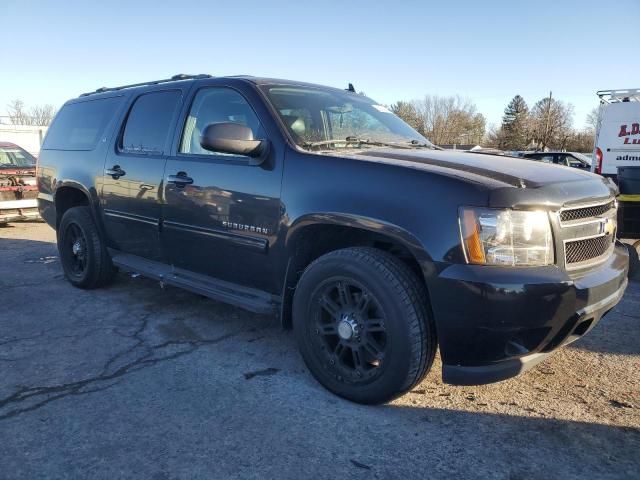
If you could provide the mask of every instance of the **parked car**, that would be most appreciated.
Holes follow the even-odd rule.
[[[523,152],[521,156],[526,159],[534,160],[566,166],[587,170],[591,170],[591,159],[583,154],[576,152]]]
[[[600,102],[596,131],[594,154],[595,161],[593,167],[593,172],[612,178],[615,182],[618,172],[618,167],[633,167],[640,166],[640,89],[626,89],[622,90],[607,90],[597,92]]]
[[[592,173],[503,157],[436,150],[431,143],[383,106],[356,92],[291,81],[249,77],[211,77],[200,74],[100,90],[69,100],[58,113],[46,136],[39,160],[39,208],[45,220],[56,230],[62,267],[70,283],[81,288],[98,288],[114,278],[114,266],[263,314],[277,315],[285,327],[292,327],[308,370],[330,391],[359,403],[383,403],[413,388],[429,371],[439,346],[444,381],[453,384],[481,384],[510,378],[548,357],[552,351],[586,334],[620,299],[627,285],[628,252],[615,239],[616,203],[611,185]]]
[[[11,221],[33,219],[39,217],[37,201],[36,170],[36,159],[26,151],[17,145],[6,142],[0,142],[0,225],[5,225]]]

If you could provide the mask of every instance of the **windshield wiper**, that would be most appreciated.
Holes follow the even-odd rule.
[[[356,145],[383,146],[410,149],[414,146],[406,143],[391,142],[373,141],[367,138],[353,136],[349,136],[342,140],[336,139],[312,142],[307,142],[302,145],[306,148],[311,148],[321,146],[325,146],[337,144]]]
[[[427,148],[437,150],[443,150],[442,148],[438,147],[435,145],[428,143],[422,143],[419,141],[414,139],[409,142],[408,142],[411,146],[419,148]]]

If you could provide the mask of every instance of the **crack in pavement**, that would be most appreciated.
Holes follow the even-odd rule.
[[[0,400],[0,411],[6,407],[35,399],[36,403],[23,407],[14,408],[0,415],[0,421],[8,419],[24,413],[36,410],[54,401],[70,396],[83,395],[105,390],[118,383],[120,379],[129,373],[154,366],[159,363],[175,359],[192,353],[203,346],[216,344],[246,332],[244,329],[229,333],[210,339],[184,340],[171,340],[155,345],[147,345],[142,335],[148,326],[150,313],[143,317],[141,326],[129,337],[136,340],[135,344],[123,351],[119,352],[107,361],[100,374],[86,379],[54,386],[44,387],[33,387],[21,386],[18,391]],[[136,358],[125,363],[111,372],[108,370],[118,361],[137,350],[142,349],[143,353]],[[172,346],[186,346],[186,349],[156,357],[157,352]],[[89,389],[85,387],[99,385],[94,388]],[[105,382],[109,384],[100,387]]]
[[[48,278],[42,281],[36,282],[17,284],[10,284],[0,283],[0,287],[3,291],[12,289],[32,287],[42,286],[50,283],[52,279]]]
[[[105,330],[112,331],[121,336],[126,336],[115,330],[121,327],[115,326],[96,326],[93,324],[86,324],[84,325],[73,325],[57,327],[42,330],[36,334],[25,337],[16,337],[6,340],[0,341],[0,347],[7,345],[39,339],[47,335],[47,340],[53,340],[77,338],[85,338],[97,332]],[[83,328],[87,328],[89,329],[81,333],[74,334],[49,336],[47,334],[54,331],[67,330],[77,330]]]

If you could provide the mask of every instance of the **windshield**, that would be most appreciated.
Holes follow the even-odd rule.
[[[36,159],[30,154],[24,150],[18,147],[0,147],[0,168],[25,167],[34,167],[36,164]]]
[[[353,92],[302,86],[265,86],[264,91],[297,145],[303,148],[316,150],[327,149],[368,148],[383,146],[395,148],[414,148],[425,147],[434,148],[430,142],[385,107],[364,96]]]

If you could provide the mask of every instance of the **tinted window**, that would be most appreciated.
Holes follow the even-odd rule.
[[[534,155],[527,155],[527,159],[528,158],[535,160],[540,161],[547,163],[554,163],[554,156],[552,155],[536,154],[532,154]]]
[[[48,132],[42,149],[77,150],[90,150],[94,149],[102,135],[109,121],[113,116],[122,99],[121,97],[108,98],[79,102],[65,105],[57,115]]]
[[[207,88],[201,90],[196,94],[186,121],[180,148],[180,153],[195,154],[215,154],[200,147],[200,136],[205,127],[212,123],[218,123],[231,122],[243,124],[252,130],[254,138],[264,137],[257,117],[245,98],[235,91],[228,88]],[[216,156],[222,154],[215,152]]]
[[[165,145],[168,138],[172,120],[178,108],[181,95],[180,91],[163,91],[144,94],[137,98],[128,116],[121,143],[121,150],[131,153],[152,154],[164,154]]]
[[[559,162],[564,165],[576,168],[589,168],[590,165],[586,162],[579,158],[577,158],[577,154],[567,154],[562,156],[561,154]]]
[[[579,163],[577,160],[573,159],[571,156],[567,155],[560,155],[559,154],[557,163],[567,166],[572,166],[570,162]]]

